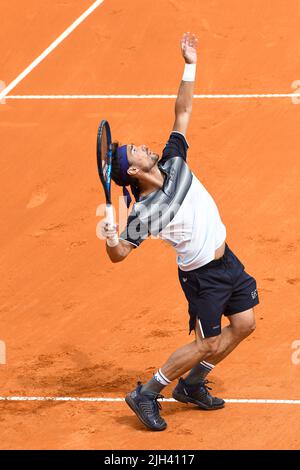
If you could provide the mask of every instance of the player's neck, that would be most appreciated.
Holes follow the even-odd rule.
[[[156,167],[154,171],[146,174],[145,178],[140,179],[139,183],[140,189],[140,197],[144,197],[156,190],[161,189],[163,186],[164,180],[164,176],[162,172],[160,171],[158,167]]]

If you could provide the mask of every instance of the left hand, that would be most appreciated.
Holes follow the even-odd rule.
[[[197,62],[197,53],[198,39],[195,34],[192,34],[188,32],[183,34],[183,36],[181,40],[181,48],[182,54],[186,63],[191,64],[196,64]]]

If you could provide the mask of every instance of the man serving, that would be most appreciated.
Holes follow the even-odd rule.
[[[164,430],[167,425],[160,413],[161,408],[158,398],[162,398],[161,391],[174,380],[179,379],[172,395],[177,401],[194,404],[204,410],[215,410],[224,407],[224,400],[211,396],[207,376],[216,365],[235,349],[237,345],[255,330],[255,321],[253,307],[259,303],[255,279],[246,272],[244,266],[226,243],[226,230],[214,200],[187,165],[187,151],[189,147],[185,138],[192,110],[192,103],[196,70],[198,40],[194,34],[185,33],[181,41],[181,52],[186,63],[175,106],[175,120],[172,131],[160,158],[145,145],[138,146],[131,144],[121,146],[115,142],[113,146],[112,179],[123,188],[126,199],[130,205],[129,185],[136,201],[128,218],[126,229],[118,237],[117,226],[102,222],[102,234],[106,239],[107,253],[113,263],[122,261],[150,235],[160,238],[173,246],[176,251],[180,284],[188,301],[189,331],[195,331],[195,340],[175,351],[150,380],[145,384],[138,382],[137,387],[125,397],[126,402],[145,426],[155,431]],[[228,318],[229,325],[221,329],[222,314]]]

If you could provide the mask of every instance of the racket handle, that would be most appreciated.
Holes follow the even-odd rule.
[[[107,221],[109,225],[114,225],[114,210],[112,205],[110,204],[111,205],[106,205],[106,221]]]

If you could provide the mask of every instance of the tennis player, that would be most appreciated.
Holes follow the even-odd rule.
[[[245,271],[245,267],[226,243],[226,230],[214,200],[187,165],[187,154],[188,146],[186,135],[191,114],[197,59],[197,39],[194,34],[185,33],[181,41],[181,52],[186,63],[175,106],[175,122],[161,159],[145,145],[119,145],[115,142],[112,172],[112,179],[123,188],[126,200],[130,205],[129,185],[136,200],[128,219],[126,228],[119,237],[116,225],[110,226],[103,220],[102,233],[105,238],[108,255],[113,263],[122,261],[150,235],[163,239],[173,246],[176,251],[180,284],[188,301],[189,313],[189,331],[195,331],[195,340],[175,351],[164,364],[146,384],[138,382],[136,388],[126,396],[126,402],[145,426],[155,431],[164,430],[167,425],[160,413],[161,406],[159,400],[163,389],[176,379],[180,379],[171,394],[178,402],[191,403],[204,410],[215,410],[224,407],[224,400],[211,395],[207,377],[216,365],[230,354],[255,328],[254,307],[259,303],[256,280]],[[221,329],[221,318],[223,314],[229,319],[229,325]]]

